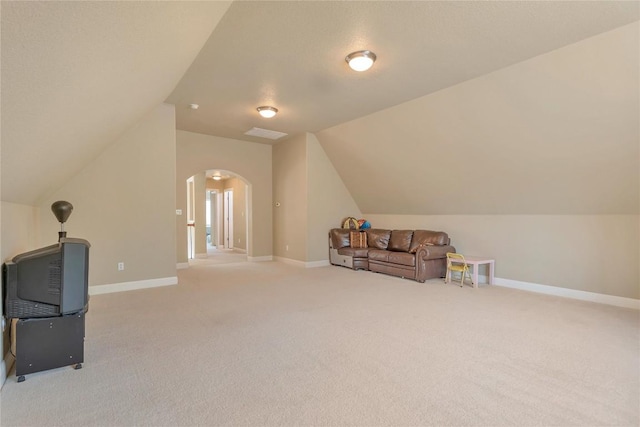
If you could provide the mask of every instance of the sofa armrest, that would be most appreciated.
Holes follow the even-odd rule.
[[[416,260],[426,260],[435,259],[446,258],[446,253],[451,252],[455,252],[455,247],[448,245],[420,245],[416,252]]]
[[[416,274],[415,281],[422,282],[429,278],[445,277],[446,271],[446,252],[455,252],[455,247],[448,245],[436,245],[432,246],[428,245],[421,245],[416,252]]]

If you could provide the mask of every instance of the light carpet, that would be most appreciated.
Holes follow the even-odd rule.
[[[28,375],[25,382],[17,383],[13,372],[2,389],[1,426],[353,426],[516,426],[534,425],[557,426],[637,426],[640,422],[639,311],[491,286],[461,288],[435,279],[424,283],[338,267],[306,269],[277,262],[243,263],[211,265],[201,263],[179,271],[179,286],[92,296],[87,321],[84,369],[64,368]]]

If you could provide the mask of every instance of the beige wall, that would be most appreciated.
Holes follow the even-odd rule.
[[[272,198],[272,158],[270,145],[253,143],[177,130],[177,144],[176,205],[173,209],[183,209],[186,213],[186,179],[195,174],[211,169],[227,170],[245,179],[249,186],[247,190],[250,206],[246,208],[249,219],[249,242],[248,255],[255,258],[272,256],[273,235],[271,202]],[[177,232],[177,260],[181,263],[187,262],[186,215],[176,217],[175,224]]]
[[[2,262],[10,261],[15,255],[37,248],[38,236],[38,209],[33,206],[18,204],[7,202],[2,202],[0,214],[2,219],[1,226],[1,240]],[[50,244],[57,242],[57,234],[52,237]]]
[[[273,252],[275,256],[305,262],[307,257],[307,212],[308,208],[307,195],[307,181],[306,134],[301,134],[273,146],[273,187],[274,191],[273,198],[274,205],[273,212],[274,243]]]
[[[313,261],[328,260],[327,238],[329,229],[341,226],[342,220],[347,217],[352,216],[358,218],[362,217],[360,210],[324,151],[314,134],[307,133],[307,186],[308,202],[307,225],[307,261]]]
[[[387,215],[365,214],[374,227],[394,229],[426,229],[446,231],[457,251],[464,254],[494,257],[496,261],[495,275],[500,278],[630,298],[640,299],[640,283],[638,271],[640,225],[640,216],[636,215],[408,215]]]
[[[443,90],[318,133],[318,139],[366,217],[374,227],[443,229],[451,235],[454,246],[463,253],[494,256],[500,278],[633,298],[640,297],[640,125],[639,26],[636,22]]]
[[[360,211],[315,136],[309,133],[305,133],[275,145],[273,150],[274,170],[274,255],[302,262],[324,261],[328,259],[327,235],[330,228],[339,227],[343,219],[348,216],[362,217]]]
[[[136,125],[111,144],[100,156],[90,163],[77,175],[39,205],[40,223],[39,246],[56,242],[59,225],[50,210],[51,202],[58,200],[66,200],[73,204],[74,210],[65,226],[69,237],[83,238],[91,242],[89,277],[89,286],[176,276],[175,235],[175,113],[173,105],[161,104]],[[118,271],[117,262],[125,262],[125,271]]]
[[[244,181],[238,178],[231,178],[224,181],[224,188],[233,190],[233,245],[234,249],[246,250],[246,237],[247,223],[246,219],[247,211],[247,205],[246,201],[247,193],[246,189],[247,185]]]
[[[209,190],[214,190],[223,191],[224,187],[224,182],[222,181],[217,181],[210,178],[207,178],[206,183],[206,188]]]
[[[195,195],[194,208],[195,206],[194,219],[195,223],[194,232],[195,253],[196,257],[201,256],[207,256],[206,229],[206,193],[206,177],[204,171],[195,175],[194,176],[194,189]]]
[[[639,26],[636,22],[400,105],[322,131],[316,135],[362,211],[381,214],[589,214],[638,214],[640,210],[640,140]]]
[[[217,208],[218,202],[218,194],[222,195],[224,188],[224,181],[217,181],[207,177],[206,186],[208,191],[216,189],[217,193],[212,194],[211,203],[212,212],[211,213],[211,245],[215,246],[222,245],[223,226],[222,217],[222,213],[220,214],[220,218],[218,218]],[[220,196],[220,210],[223,210],[222,196]]]

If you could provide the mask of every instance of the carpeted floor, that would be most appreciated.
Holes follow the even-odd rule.
[[[215,264],[201,263],[179,271],[179,286],[93,296],[87,318],[84,369],[62,368],[30,375],[20,384],[12,373],[1,392],[1,426],[277,426],[425,426],[519,426],[534,425],[557,426],[637,426],[640,422],[640,343],[638,311],[497,287],[465,288],[435,280],[423,284],[383,275],[334,267],[306,269],[275,262]]]
[[[232,249],[218,249],[209,245],[207,247],[207,258],[196,258],[189,260],[189,265],[200,265],[223,264],[239,262],[247,262],[247,254],[240,251]]]

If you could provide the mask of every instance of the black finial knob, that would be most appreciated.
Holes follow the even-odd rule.
[[[70,215],[73,209],[73,205],[66,201],[57,201],[52,204],[51,209],[58,221],[62,224],[66,222]]]

